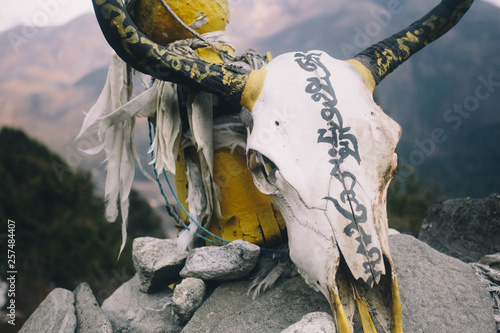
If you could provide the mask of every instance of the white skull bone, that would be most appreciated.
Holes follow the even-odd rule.
[[[252,110],[253,121],[247,143],[248,163],[256,184],[261,191],[272,196],[286,219],[289,240],[290,256],[307,282],[328,297],[327,286],[335,286],[335,278],[341,254],[355,279],[361,279],[372,287],[385,272],[383,256],[390,258],[387,238],[386,197],[387,188],[396,168],[397,160],[395,150],[402,128],[376,105],[360,74],[348,63],[334,59],[319,50],[305,53],[289,53],[279,56],[266,66],[267,74],[262,91]]]

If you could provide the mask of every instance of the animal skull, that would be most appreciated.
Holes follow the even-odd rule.
[[[396,168],[397,158],[394,152],[401,133],[399,125],[385,114],[375,103],[360,74],[348,63],[334,59],[319,50],[306,53],[290,53],[279,56],[266,67],[268,73],[261,93],[252,110],[253,124],[248,137],[248,164],[259,190],[270,195],[283,213],[287,224],[291,258],[308,283],[329,297],[327,286],[334,286],[341,253],[355,279],[362,279],[371,288],[385,272],[383,257],[390,258],[387,239],[386,195],[388,185]]]
[[[272,196],[285,217],[289,238],[290,256],[307,282],[325,295],[337,317],[339,333],[349,332],[356,302],[365,331],[376,331],[368,311],[372,312],[386,331],[402,332],[402,321],[396,277],[389,251],[387,236],[386,195],[388,185],[396,168],[395,148],[401,133],[401,128],[375,104],[372,97],[373,87],[412,55],[447,32],[459,21],[471,5],[474,0],[444,0],[421,19],[387,39],[371,46],[348,61],[335,60],[321,51],[290,53],[277,57],[263,69],[251,70],[224,64],[214,64],[176,54],[150,40],[137,29],[120,0],[93,0],[96,17],[108,42],[122,59],[135,69],[159,79],[189,86],[221,96],[231,102],[238,102],[251,112],[251,117],[245,117],[249,131],[247,152],[248,164],[259,190]]]

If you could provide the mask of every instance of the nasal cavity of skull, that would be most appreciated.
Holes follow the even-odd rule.
[[[250,169],[256,171],[257,167],[260,170],[266,179],[270,184],[274,184],[276,180],[275,174],[278,169],[275,163],[270,159],[266,156],[257,151],[252,151],[248,153],[250,153],[251,159],[250,157],[251,162]]]

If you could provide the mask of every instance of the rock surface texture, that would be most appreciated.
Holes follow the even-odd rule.
[[[275,287],[269,289],[254,300],[247,295],[250,280],[222,283],[195,313],[193,317],[184,328],[183,333],[228,332],[244,332],[277,333],[301,320],[303,316],[311,312],[330,312],[330,306],[324,297],[306,285],[302,277],[298,276],[292,279],[287,279],[277,283]]]
[[[314,312],[303,316],[301,320],[297,323],[292,325],[280,333],[302,333],[323,332],[336,333],[336,326],[332,316],[327,313],[323,312]]]
[[[185,278],[180,284],[175,287],[172,299],[172,308],[175,320],[178,324],[183,325],[187,323],[194,313],[202,304],[206,289],[205,283],[202,280],[194,278]]]
[[[403,317],[404,331],[417,333],[432,332],[440,332],[444,333],[461,332],[473,333],[480,332],[496,332],[491,299],[487,290],[476,277],[471,266],[459,260],[443,254],[433,249],[426,244],[411,236],[405,235],[390,236],[391,253],[394,261],[399,283]]]
[[[307,286],[302,277],[282,278],[276,284],[254,300],[247,294],[252,281],[248,279],[218,283],[211,281],[209,289],[213,291],[184,327],[178,324],[189,319],[203,297],[204,282],[187,277],[177,288],[175,293],[168,288],[154,293],[141,292],[138,274],[120,287],[104,302],[101,312],[88,285],[82,284],[73,292],[58,288],[50,293],[21,329],[21,333],[64,332],[111,332],[103,313],[109,320],[113,333],[206,333],[223,333],[254,332],[265,333],[294,332],[299,333],[332,332],[331,309],[325,297]],[[491,298],[487,288],[476,277],[472,266],[484,272],[485,267],[493,270],[497,262],[496,255],[485,258],[487,264],[468,264],[433,249],[428,245],[411,236],[400,234],[389,236],[391,252],[397,272],[401,298],[404,333],[456,333],[495,333],[496,329]],[[248,254],[237,243],[235,249],[228,248],[234,256],[225,257],[231,264],[242,258],[248,258]],[[494,271],[480,276],[494,282],[498,277]],[[362,329],[359,320],[354,317],[354,333],[361,333]]]
[[[138,275],[140,283],[140,290],[144,292],[151,292],[165,288],[179,279],[179,273],[183,267],[186,259],[188,255],[187,251],[179,250],[176,244],[173,240],[165,239],[160,239],[149,237],[141,237],[134,239],[132,253],[134,266]]]
[[[475,276],[471,266],[456,259],[440,253],[412,236],[404,235],[394,235],[389,237],[391,251],[396,267],[401,296],[403,316],[404,332],[419,333],[437,332],[444,333],[464,332],[469,333],[496,333],[490,294]],[[250,281],[243,281],[224,283],[214,291],[184,328],[183,333],[209,332],[214,333],[258,332],[267,333],[279,332],[300,321],[303,316],[309,313],[318,311],[331,313],[328,303],[324,297],[307,286],[301,277],[295,277],[278,283],[253,301],[246,295]],[[363,332],[355,319],[355,333]]]
[[[455,199],[431,206],[427,212],[418,238],[439,251],[459,259],[465,262],[478,262],[482,256],[500,252],[500,196],[493,194],[487,198],[481,199]]]
[[[113,333],[111,323],[100,308],[96,299],[90,287],[87,283],[82,283],[74,290],[75,302],[75,307],[77,318],[77,326],[76,333]]]
[[[105,300],[102,306],[103,311],[108,317],[113,327],[113,332],[126,333],[173,333],[180,332],[182,328],[175,323],[172,312],[171,307],[172,290],[168,289],[152,294],[148,294],[140,291],[140,283],[137,275],[117,289],[109,298]]]
[[[56,332],[59,333],[74,333],[76,329],[76,320],[74,303],[75,299],[72,292],[61,288],[56,288],[49,294],[25,323],[19,332],[24,333]]]
[[[185,266],[180,273],[182,278],[191,277],[198,278],[204,280],[226,281],[240,279],[246,277],[255,266],[258,260],[260,253],[260,249],[258,246],[242,240],[237,240],[221,247],[212,246],[208,247],[196,248],[191,251],[187,259]]]

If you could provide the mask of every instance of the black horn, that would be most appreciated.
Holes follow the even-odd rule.
[[[434,8],[426,15],[406,28],[390,37],[371,46],[358,54],[352,59],[348,61],[352,64],[361,72],[368,70],[371,75],[369,87],[372,88],[412,55],[427,45],[443,35],[459,22],[462,17],[473,3],[473,0],[443,0],[439,5]],[[360,69],[359,62],[365,67]],[[369,73],[362,73],[366,80],[365,74]]]
[[[135,69],[158,79],[172,82],[193,87],[225,97],[229,101],[237,102],[251,109],[260,92],[265,74],[265,70],[250,71],[235,66],[215,64],[177,54],[150,40],[138,29],[127,12],[121,0],[92,0],[96,17],[103,33],[109,45],[113,48],[120,58]]]

